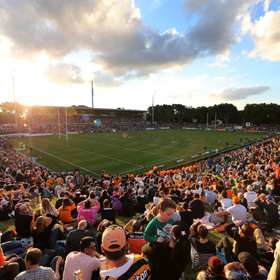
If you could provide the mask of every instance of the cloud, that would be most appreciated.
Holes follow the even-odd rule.
[[[217,63],[208,64],[209,67],[216,67],[214,66],[224,68],[229,67],[229,65],[223,64],[219,62],[215,62]]]
[[[74,84],[82,84],[86,82],[82,77],[82,72],[81,68],[75,65],[70,64],[66,63],[52,63],[47,66],[44,75],[50,80],[57,84],[62,85],[70,86]]]
[[[231,81],[234,79],[232,77],[224,76],[220,76],[222,77],[217,77],[213,78],[213,81],[216,82],[222,82]]]
[[[101,87],[107,87],[105,88],[112,87],[117,87],[122,85],[123,83],[123,81],[122,80],[118,78],[114,78],[113,76],[106,74],[104,74],[99,71],[98,71],[93,74],[93,80],[94,86]]]
[[[209,96],[209,97],[217,99],[229,101],[232,100],[240,100],[245,99],[250,96],[256,95],[260,95],[269,90],[270,90],[270,87],[266,86],[246,86],[238,88],[232,87],[228,87],[216,92],[212,92]]]
[[[229,54],[230,46],[238,41],[232,29],[241,16],[254,1],[234,0],[185,0],[183,6],[190,17],[196,18],[192,26],[186,27],[185,34],[179,34],[174,28],[161,33],[144,25],[141,18],[140,10],[135,7],[133,0],[63,0],[59,1],[55,0],[42,1],[2,0],[0,8],[0,35],[4,36],[10,42],[10,55],[23,59],[30,59],[42,53],[54,59],[60,59],[74,52],[86,50],[92,54],[92,62],[99,65],[102,73],[126,79],[142,76],[147,76],[152,73],[168,69],[181,69],[195,60],[202,57]]]
[[[248,57],[260,57],[263,59],[274,61],[280,61],[280,10],[276,11],[270,11],[266,12],[264,16],[260,17],[260,19],[252,24],[250,31],[249,31],[251,36],[255,43],[255,48],[249,53]]]

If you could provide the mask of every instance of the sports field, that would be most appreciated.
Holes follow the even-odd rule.
[[[203,157],[204,147],[210,152],[209,155],[214,154],[213,150],[222,147],[226,147],[225,143],[236,147],[235,143],[239,143],[241,137],[244,142],[246,138],[257,140],[268,135],[263,133],[254,133],[194,130],[169,130],[138,131],[126,133],[108,133],[76,134],[68,135],[69,141],[67,146],[65,136],[61,136],[61,144],[59,144],[59,139],[58,135],[50,136],[36,136],[31,138],[31,145],[33,149],[32,156],[35,157],[41,156],[43,158],[38,162],[53,171],[73,171],[75,167],[79,167],[81,172],[99,177],[102,170],[105,169],[107,174],[139,174],[150,170],[156,165],[158,166],[165,165],[158,170],[166,169],[187,163]],[[24,143],[27,150],[20,152],[30,157],[29,137],[11,138],[11,141],[15,148],[21,148]],[[197,157],[191,157],[195,155],[200,155]]]

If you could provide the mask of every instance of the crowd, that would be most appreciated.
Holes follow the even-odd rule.
[[[71,174],[53,173],[17,153],[6,140],[0,139],[0,221],[13,220],[16,230],[7,230],[1,234],[0,260],[0,279],[99,279],[168,279],[177,280],[190,277],[184,273],[188,264],[196,273],[196,279],[271,279],[278,279],[280,275],[280,264],[278,258],[280,251],[277,226],[279,222],[278,203],[280,199],[280,138],[275,137],[200,161],[194,165],[174,170],[159,171],[156,166],[150,171],[144,174],[132,175],[108,175],[104,169],[99,179],[80,173],[78,168]],[[209,230],[221,233],[219,241],[215,243],[209,236]],[[122,228],[118,216],[130,218],[128,223]],[[267,240],[264,236],[268,231],[272,237]]]

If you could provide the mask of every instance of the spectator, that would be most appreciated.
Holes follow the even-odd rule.
[[[274,202],[274,198],[272,195],[268,195],[260,194],[254,201],[254,202],[257,206],[254,211],[254,218],[258,221],[268,223],[265,225],[267,230],[270,231],[275,227],[278,225],[279,221],[278,207],[277,206]]]
[[[100,205],[98,201],[92,200],[86,200],[84,201],[79,203],[78,206],[78,215],[77,219],[78,223],[80,220],[85,220],[89,221],[92,225],[95,225],[97,221],[97,212],[99,211],[100,207]],[[95,206],[91,207],[92,203]]]
[[[141,250],[143,245],[144,245],[148,242],[144,240],[144,236],[142,231],[141,230],[141,225],[140,221],[132,219],[125,225],[124,230],[126,231],[126,235],[127,239],[129,245],[130,253],[139,254],[140,256],[142,252]],[[132,232],[129,231],[130,226],[132,226]]]
[[[257,259],[251,254],[247,252],[243,252],[238,255],[238,258],[240,262],[232,262],[227,264],[224,268],[224,270],[226,278],[234,280],[252,280],[257,279],[262,280],[266,280],[267,278],[268,273],[266,269],[262,266],[258,265]],[[241,270],[244,269],[247,273],[247,275],[237,272]]]
[[[59,266],[62,262],[62,258],[58,258],[56,264],[56,269],[55,273],[50,267],[45,267],[39,266],[42,257],[42,253],[39,249],[35,248],[29,248],[26,253],[25,260],[26,271],[20,273],[15,279],[18,280],[27,280],[34,279],[47,280],[60,279],[59,274]]]
[[[255,207],[255,205],[254,201],[257,197],[257,193],[253,191],[253,187],[254,186],[250,185],[247,187],[247,191],[244,195],[244,196],[247,200],[248,208],[249,210],[251,207]]]
[[[146,204],[148,204],[148,199],[146,195],[145,196],[142,189],[139,189],[138,191],[138,195],[136,197],[136,212],[143,213],[144,213],[146,208],[145,207]]]
[[[59,217],[60,221],[64,223],[71,223],[73,220],[73,218],[71,214],[71,211],[75,209],[76,207],[75,203],[68,198],[64,198],[62,204],[62,206],[58,209]]]
[[[111,208],[110,205],[110,201],[107,199],[106,198],[103,202],[103,207],[100,212],[101,216],[101,220],[102,220],[106,219],[110,221],[114,224],[116,223],[115,220],[116,216],[116,212],[115,209]]]
[[[31,235],[31,233],[30,226],[33,219],[33,211],[30,207],[28,203],[18,203],[15,208],[15,225],[16,231],[18,235],[25,238],[29,238]]]
[[[64,270],[63,277],[64,280],[73,280],[73,274],[76,269],[80,269],[82,272],[82,280],[92,280],[92,274],[99,269],[99,260],[97,259],[102,256],[97,252],[95,250],[95,241],[93,237],[87,236],[81,239],[80,244],[80,252],[70,252],[66,257]]]
[[[149,280],[151,276],[150,268],[145,259],[138,255],[126,255],[126,238],[124,230],[120,226],[114,225],[110,225],[104,232],[102,238],[102,243],[101,248],[104,253],[107,260],[108,269],[106,270],[100,269],[100,275],[102,279],[106,278],[111,280],[116,279],[122,276],[123,279],[134,279]]]
[[[77,230],[72,230],[68,235],[66,240],[65,251],[65,256],[67,256],[70,252],[75,251],[79,251],[80,242],[82,239],[83,238],[87,236],[94,237],[94,233],[92,224],[85,220],[83,220],[78,223],[78,227]]]
[[[205,204],[199,199],[199,195],[197,192],[194,196],[194,200],[193,200],[189,203],[189,207],[188,207],[192,213],[194,219],[202,218],[204,216],[205,212]]]

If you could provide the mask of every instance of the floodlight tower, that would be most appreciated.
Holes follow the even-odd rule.
[[[91,81],[91,87],[92,101],[92,110],[94,107],[94,94],[93,81]]]
[[[15,118],[15,122],[16,128],[18,128],[18,124],[17,113],[17,108],[16,103],[15,92],[14,77],[15,70],[13,70],[12,73],[13,91],[14,103]]]
[[[156,91],[154,91],[154,94],[152,96],[152,124],[154,124],[154,97],[156,93]]]

